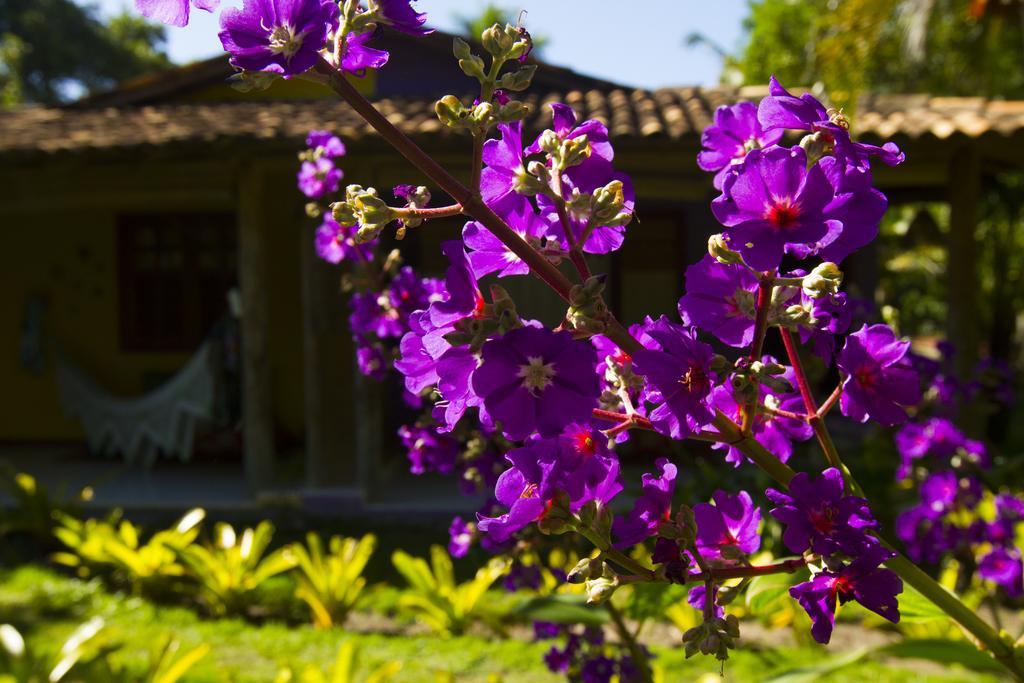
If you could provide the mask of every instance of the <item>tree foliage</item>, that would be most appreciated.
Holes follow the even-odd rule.
[[[150,23],[137,15],[127,13],[114,17],[105,24],[98,18],[96,6],[80,6],[70,0],[0,0],[0,102],[7,106],[23,102],[58,104],[80,93],[109,87],[121,80],[169,66],[170,62],[164,50],[166,35],[163,26]]]
[[[859,92],[927,92],[932,94],[1024,98],[1024,1],[997,3],[978,0],[750,0],[750,14],[745,22],[747,40],[738,53],[726,59],[727,78],[745,83],[762,83],[773,73],[785,83],[796,85],[821,84],[835,103],[850,106]]]

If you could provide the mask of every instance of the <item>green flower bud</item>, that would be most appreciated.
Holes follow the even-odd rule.
[[[604,564],[601,558],[586,558],[579,561],[567,575],[566,581],[571,584],[582,584],[588,581],[596,580],[604,575]]]
[[[580,136],[568,139],[562,142],[555,158],[560,169],[566,169],[580,164],[590,157],[592,152],[592,148],[586,135],[580,135]]]
[[[834,296],[838,292],[843,280],[843,274],[835,263],[825,262],[814,268],[811,273],[804,277],[802,283],[802,288],[807,297],[818,298]]]
[[[548,535],[558,535],[566,533],[575,529],[577,525],[577,520],[570,510],[570,502],[568,494],[563,491],[558,491],[552,501],[550,506],[537,523],[538,530],[542,533]]]
[[[346,202],[335,202],[329,206],[334,220],[341,225],[346,226],[354,225],[357,221],[357,217],[350,204]]]
[[[446,95],[435,103],[435,111],[438,118],[444,125],[451,127],[458,127],[462,125],[469,112],[459,99],[453,95]]]
[[[612,225],[623,211],[624,203],[623,183],[616,179],[603,187],[597,189],[592,193],[591,212],[594,223],[598,225]]]
[[[496,59],[503,60],[507,60],[509,54],[516,42],[518,34],[514,26],[508,25],[503,27],[498,24],[494,24],[483,32],[481,36],[481,42],[485,50]]]
[[[502,123],[506,123],[521,120],[529,114],[531,109],[528,105],[520,101],[512,100],[506,104],[499,106],[495,114],[495,120]]]
[[[603,576],[594,580],[590,580],[586,582],[586,588],[589,604],[599,604],[604,602],[612,596],[619,586],[619,580],[617,576],[607,577]]]
[[[509,72],[501,76],[496,82],[496,87],[505,90],[512,92],[520,92],[528,89],[537,70],[537,65],[523,65],[514,71]]]
[[[804,149],[807,161],[807,168],[809,169],[822,158],[833,151],[834,145],[831,135],[820,131],[806,135],[799,143],[801,148]]]
[[[323,207],[316,202],[309,202],[304,205],[304,210],[307,216],[315,219],[321,217],[323,211]]]
[[[739,265],[744,263],[742,256],[737,252],[730,249],[727,241],[723,234],[715,234],[710,237],[708,241],[708,253],[720,263],[728,265]]]

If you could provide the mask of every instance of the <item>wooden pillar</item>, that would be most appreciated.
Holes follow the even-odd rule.
[[[956,151],[951,162],[948,200],[950,205],[950,222],[947,246],[947,336],[957,349],[956,368],[958,375],[965,380],[978,361],[981,319],[979,305],[976,235],[980,189],[980,161],[976,148],[969,144]]]
[[[351,415],[357,399],[352,386],[352,348],[347,339],[345,320],[344,297],[340,290],[341,269],[318,258],[315,251],[315,226],[306,218],[306,229],[301,229],[304,321],[304,365],[306,452],[306,485],[310,488],[331,488],[354,483],[356,478],[356,463]]]
[[[269,350],[269,260],[265,204],[266,180],[257,164],[249,162],[243,165],[238,186],[238,258],[239,280],[242,305],[241,334],[243,394],[242,401],[245,471],[250,488],[255,492],[272,483],[274,475],[274,429],[271,374]]]

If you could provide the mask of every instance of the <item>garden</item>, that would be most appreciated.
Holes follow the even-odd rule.
[[[707,178],[707,212],[718,226],[676,276],[686,286],[673,311],[620,322],[620,285],[601,268],[644,226],[645,211],[608,120],[582,117],[570,102],[527,100],[539,68],[526,18],[482,24],[477,35],[453,38],[447,66],[473,86],[474,97],[439,93],[430,116],[463,149],[465,175],[403,132],[401,119],[364,96],[360,79],[393,66],[378,42],[384,29],[420,40],[431,33],[427,17],[409,0],[246,0],[219,10],[220,41],[233,67],[232,86],[245,96],[297,81],[327,93],[404,159],[408,183],[377,189],[345,169],[357,160],[342,130],[310,129],[293,170],[318,258],[330,265],[344,299],[360,387],[381,386],[400,399],[404,424],[394,433],[412,475],[449,484],[476,511],[453,518],[297,517],[268,509],[244,518],[203,506],[144,520],[90,506],[91,488],[58,495],[30,474],[12,469],[1,477],[8,502],[0,517],[0,681],[193,682],[576,681],[586,683],[688,681],[1024,681],[1024,521],[1016,360],[1022,172],[1001,168],[978,188],[982,245],[969,255],[974,270],[962,271],[959,196],[914,195],[892,207],[877,177],[896,187],[908,155],[896,140],[857,137],[856,79],[821,57],[832,92],[800,90],[784,60],[763,79],[760,95],[718,105],[691,166]],[[190,23],[190,10],[216,11],[216,1],[136,0],[141,15],[176,27]],[[406,246],[431,229],[442,231],[443,274],[421,267]],[[941,335],[948,301],[951,337],[970,313],[985,327],[948,340]],[[875,77],[876,67],[861,49],[846,67]],[[528,279],[556,304],[542,308],[519,284]],[[868,11],[872,3],[851,2],[828,21]],[[946,270],[970,277],[935,283]],[[355,412],[364,393],[339,408]],[[864,276],[869,257],[882,271]]]

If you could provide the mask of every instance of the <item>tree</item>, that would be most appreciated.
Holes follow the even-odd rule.
[[[749,17],[744,21],[748,40],[736,54],[726,59],[726,72],[743,83],[762,83],[773,73],[785,83],[804,85],[821,84],[835,104],[851,107],[859,92],[927,92],[932,94],[1024,98],[1024,1],[988,3],[983,0],[786,0],[751,0]]]
[[[96,6],[80,6],[69,0],[0,0],[0,101],[7,106],[21,102],[56,104],[66,101],[83,90],[91,91],[111,86],[121,80],[170,66],[170,62],[164,50],[166,37],[164,28],[132,14],[117,15],[105,25],[98,19]]]

